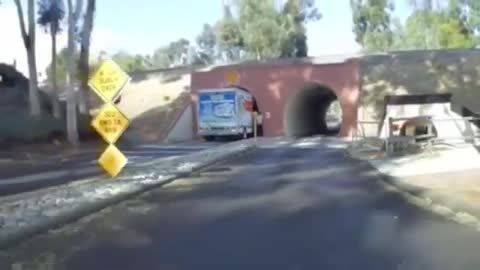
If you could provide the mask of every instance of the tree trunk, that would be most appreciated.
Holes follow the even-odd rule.
[[[56,36],[57,32],[54,25],[52,23],[50,31],[51,37],[51,55],[52,53],[51,60],[51,69],[52,77],[51,86],[52,84],[51,100],[53,112],[53,116],[58,119],[62,118],[61,117],[61,114],[59,101],[58,96],[57,71],[57,48],[56,50],[57,45],[57,41]]]
[[[66,113],[67,115],[66,119],[67,123],[67,134],[68,140],[72,145],[77,146],[79,145],[79,138],[77,120],[77,115],[76,96],[74,86],[75,63],[74,62],[75,45],[74,41],[75,35],[76,12],[73,11],[73,7],[72,0],[68,0],[68,30],[67,63],[67,78],[66,82],[67,88],[67,97],[66,95],[67,103]]]
[[[39,116],[42,113],[40,104],[40,100],[38,90],[38,85],[35,56],[35,52],[34,49],[27,49],[27,57],[29,73],[29,97],[30,109],[31,115],[35,116]]]
[[[29,28],[28,39],[29,43],[27,55],[28,59],[29,71],[29,98],[31,109],[31,114],[36,116],[42,114],[42,108],[40,102],[39,96],[36,61],[36,49],[35,42],[36,36],[35,29],[36,25],[35,16],[35,4],[34,0],[28,0],[28,30]]]
[[[95,0],[87,0],[87,7],[81,34],[80,52],[79,69],[80,82],[79,97],[79,109],[81,113],[85,114],[89,114],[90,106],[88,79],[89,75],[89,60],[90,50],[91,34],[93,26],[93,22],[95,9]]]
[[[22,5],[20,0],[14,0],[18,16],[21,34],[23,40],[27,55],[28,66],[29,70],[29,97],[30,111],[32,115],[37,116],[41,114],[41,109],[38,91],[37,74],[36,66],[35,49],[35,4],[33,0],[28,0],[28,28],[29,32],[27,33]]]

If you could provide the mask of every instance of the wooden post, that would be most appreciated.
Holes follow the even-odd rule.
[[[388,124],[387,129],[388,127],[388,133],[386,143],[386,152],[387,156],[391,156],[390,155],[392,151],[391,147],[391,139],[393,135],[393,127],[392,129],[393,124],[393,120],[390,116],[388,119]]]
[[[255,110],[253,113],[253,123],[254,139],[256,143],[257,140],[257,118],[258,114]]]

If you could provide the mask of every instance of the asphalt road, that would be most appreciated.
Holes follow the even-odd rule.
[[[127,269],[196,269],[222,270],[247,269],[271,270],[336,269],[400,269],[417,270],[469,269],[476,270],[480,268],[480,233],[447,220],[409,204],[399,194],[389,192],[377,181],[376,174],[365,164],[354,161],[345,156],[341,150],[323,145],[314,147],[292,148],[267,148],[212,167],[194,177],[183,179],[60,229],[32,239],[20,245],[0,253],[0,269],[6,269],[13,263],[23,262],[27,265],[47,254],[55,263],[56,269],[82,270]]]
[[[98,151],[90,151],[76,155],[67,157],[45,157],[45,160],[41,161],[37,164],[29,165],[18,165],[14,164],[9,167],[4,167],[0,169],[0,196],[10,195],[66,183],[93,177],[100,177],[105,175],[104,171],[99,167],[97,160],[104,149],[98,149]],[[127,150],[121,149],[129,161],[125,169],[126,171],[131,166],[156,159],[180,156],[206,149],[210,147],[218,145],[218,143],[212,143],[192,142],[194,143],[147,145],[138,145]]]

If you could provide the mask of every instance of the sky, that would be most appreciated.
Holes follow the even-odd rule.
[[[204,23],[214,24],[223,14],[222,0],[185,0],[181,1],[169,0],[98,0],[94,31],[91,45],[93,54],[103,51],[110,53],[122,50],[132,53],[150,54],[157,48],[184,37],[194,42],[196,36],[201,32]],[[361,47],[355,42],[352,30],[351,13],[349,0],[316,0],[316,4],[322,15],[321,20],[307,24],[309,56],[317,56],[337,54],[347,54],[359,52]],[[2,39],[0,43],[0,62],[11,63],[16,59],[18,69],[27,76],[27,69],[26,56],[21,37],[15,7],[12,0],[6,0],[0,7],[0,35]],[[43,28],[38,27],[37,34],[37,63],[39,72],[43,73],[50,61],[50,38]],[[396,15],[403,20],[408,15],[408,8],[404,0],[396,0]],[[66,32],[58,36],[58,49],[66,46]]]

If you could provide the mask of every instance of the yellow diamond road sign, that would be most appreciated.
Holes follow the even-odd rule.
[[[108,147],[100,157],[98,160],[99,165],[112,177],[114,177],[118,175],[121,171],[128,161],[126,157],[118,150],[118,148],[113,145],[109,145]]]
[[[116,98],[122,88],[130,81],[130,77],[112,60],[104,60],[97,69],[94,74],[89,81],[89,86],[101,97],[104,102],[110,102]]]
[[[91,124],[95,129],[104,139],[106,141],[111,144],[115,143],[128,126],[129,125],[129,121],[127,117],[113,105],[107,102],[101,109],[97,116],[93,120]]]

